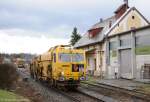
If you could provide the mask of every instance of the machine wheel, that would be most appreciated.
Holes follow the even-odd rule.
[[[57,82],[54,78],[53,80],[53,86],[56,87],[57,87]]]

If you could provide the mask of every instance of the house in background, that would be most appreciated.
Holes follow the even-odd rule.
[[[87,69],[88,73],[92,75],[99,76],[100,76],[103,78],[114,78],[118,77],[118,73],[120,66],[120,64],[118,58],[118,51],[116,50],[117,44],[121,44],[114,41],[114,39],[118,39],[120,38],[108,39],[111,36],[115,36],[116,34],[124,32],[129,31],[132,29],[134,29],[149,25],[149,23],[145,18],[135,7],[129,8],[127,3],[126,3],[122,5],[115,11],[115,15],[105,20],[103,20],[101,19],[98,23],[94,25],[88,30],[86,34],[84,34],[82,38],[76,43],[74,47],[78,49],[83,49],[86,51]],[[127,41],[121,42],[124,44],[128,44],[130,42],[125,39],[125,37],[121,38],[122,39],[124,39]],[[116,40],[119,42],[120,42],[120,40]],[[125,61],[121,63],[126,63]]]

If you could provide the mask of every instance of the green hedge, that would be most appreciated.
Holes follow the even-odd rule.
[[[8,89],[12,87],[17,81],[19,75],[18,74],[15,67],[13,65],[9,64],[0,64],[0,88],[3,89]]]

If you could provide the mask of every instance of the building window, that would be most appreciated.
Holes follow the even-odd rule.
[[[127,46],[131,46],[131,39],[123,39],[119,41],[121,42],[120,43],[121,47]]]
[[[112,50],[117,49],[117,42],[115,41],[113,41],[109,43],[109,49]]]
[[[109,57],[108,64],[112,63],[111,62],[111,60],[113,57],[117,57],[117,42],[115,41],[113,41],[109,43]]]
[[[88,57],[87,62],[88,67],[89,66],[90,60]]]
[[[132,19],[135,19],[135,16],[132,16]]]
[[[96,67],[97,64],[96,63],[96,59],[94,59],[94,63],[95,67],[94,69],[96,72],[97,68],[96,69],[97,65]]]
[[[119,24],[118,22],[118,26],[119,28]]]
[[[137,36],[136,39],[136,47],[149,46],[150,46],[150,35],[146,35],[144,36]]]
[[[141,71],[141,78],[144,79],[150,79],[150,64],[146,64],[142,66]]]
[[[99,34],[103,29],[103,27],[99,27],[101,28],[97,28],[88,30],[89,38],[92,38]]]
[[[56,62],[56,54],[54,52],[53,58],[54,56],[53,60],[54,58],[54,62]]]
[[[145,36],[140,36],[136,37],[136,54],[139,55],[149,55],[150,53],[150,42],[149,38],[150,40],[150,35],[143,35]]]

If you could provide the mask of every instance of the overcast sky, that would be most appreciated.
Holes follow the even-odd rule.
[[[100,17],[104,19],[109,17],[113,15],[113,13],[123,2],[123,0],[0,0],[0,52],[11,53],[22,53],[20,52],[29,53],[42,53],[46,51],[52,46],[60,44],[68,44],[72,31],[75,26],[78,28],[79,33],[83,35],[87,30],[88,28],[94,24],[99,21]],[[131,7],[134,6],[149,20],[150,20],[150,11],[149,13],[150,8],[149,3],[150,5],[150,0],[129,0],[129,4]]]

